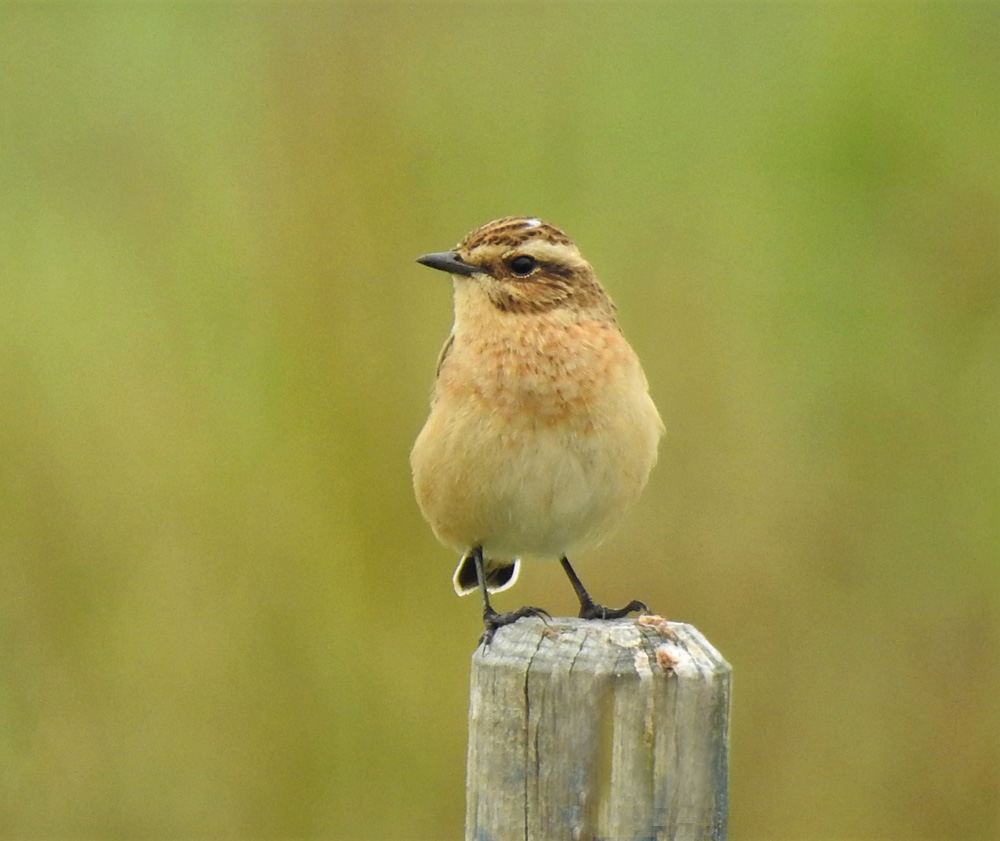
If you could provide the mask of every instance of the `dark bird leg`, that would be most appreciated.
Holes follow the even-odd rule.
[[[534,607],[523,607],[513,611],[502,613],[497,613],[490,604],[483,561],[482,546],[476,546],[471,550],[470,554],[474,563],[480,592],[483,604],[483,620],[485,629],[480,639],[480,644],[489,645],[497,629],[506,625],[510,624],[523,617],[534,616],[549,617],[547,611]]]
[[[648,607],[641,601],[633,600],[624,607],[619,609],[612,609],[595,603],[585,588],[566,557],[564,555],[561,559],[561,564],[571,583],[580,602],[580,610],[579,617],[586,619],[613,619],[625,617],[631,612],[644,613],[649,613]]]

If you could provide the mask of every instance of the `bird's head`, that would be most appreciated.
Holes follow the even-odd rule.
[[[567,308],[605,317],[612,315],[613,306],[591,267],[570,239],[559,229],[534,217],[506,217],[488,223],[470,232],[450,251],[427,254],[416,259],[421,264],[450,273],[455,279],[456,291],[469,282],[497,309],[507,313],[539,313],[558,308]]]

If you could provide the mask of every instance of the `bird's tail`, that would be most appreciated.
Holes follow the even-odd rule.
[[[487,591],[493,593],[503,591],[514,585],[518,577],[520,563],[518,559],[511,561],[501,561],[490,559],[484,559],[484,569]],[[474,561],[471,552],[462,558],[455,571],[453,578],[453,585],[457,594],[461,596],[478,591],[478,580]]]

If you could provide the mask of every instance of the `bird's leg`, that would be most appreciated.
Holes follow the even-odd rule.
[[[497,629],[512,623],[521,618],[532,616],[548,617],[549,615],[545,610],[534,607],[522,607],[517,610],[498,614],[492,607],[490,603],[485,574],[482,547],[477,545],[470,551],[475,567],[480,592],[483,604],[483,613],[484,631],[480,639],[480,644],[489,645]]]
[[[624,607],[619,609],[612,609],[595,603],[576,574],[568,559],[564,555],[560,562],[570,581],[580,602],[580,608],[579,617],[586,619],[612,619],[621,618],[632,612],[643,613],[649,613],[648,607],[641,601],[633,600]]]

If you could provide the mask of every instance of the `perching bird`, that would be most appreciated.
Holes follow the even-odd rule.
[[[640,494],[657,459],[657,448],[664,429],[638,358],[618,327],[613,303],[574,244],[562,231],[533,217],[507,217],[473,230],[452,250],[418,257],[421,264],[450,273],[454,284],[454,327],[439,357],[430,414],[410,454],[417,503],[439,541],[463,555],[452,581],[460,596],[478,589],[483,599],[484,641],[488,643],[496,629],[521,617],[546,613],[531,606],[498,615],[488,597],[515,584],[521,559],[560,559],[579,599],[582,618],[616,618],[648,608],[638,600],[616,610],[594,603],[566,556],[596,546],[606,538]]]

